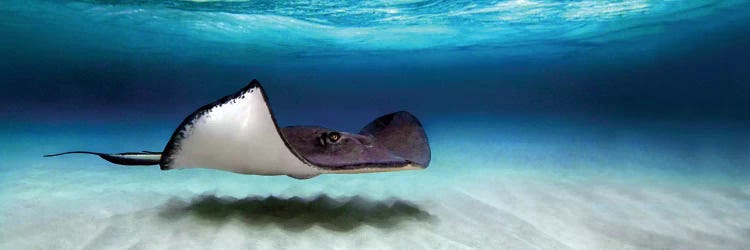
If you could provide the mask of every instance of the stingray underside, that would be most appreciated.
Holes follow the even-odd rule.
[[[269,175],[288,175],[298,178],[309,178],[317,175],[321,172],[291,149],[279,130],[274,117],[268,104],[268,99],[261,85],[257,80],[253,80],[250,84],[236,93],[225,97],[200,108],[187,117],[176,129],[165,148],[160,163],[162,170],[182,168],[211,168],[246,174]]]

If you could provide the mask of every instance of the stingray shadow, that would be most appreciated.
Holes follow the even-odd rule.
[[[344,197],[335,199],[323,194],[310,199],[306,199],[298,197],[282,198],[271,196],[265,197],[253,196],[242,199],[209,195],[200,196],[189,202],[177,199],[170,200],[160,214],[163,218],[175,220],[188,216],[193,216],[214,223],[221,223],[238,218],[250,226],[262,226],[270,224],[275,224],[285,229],[293,231],[302,231],[314,225],[318,225],[329,230],[342,231],[349,231],[365,224],[380,228],[391,228],[402,222],[409,221],[431,221],[435,218],[417,205],[409,202],[393,198],[381,201],[367,199],[360,196]]]

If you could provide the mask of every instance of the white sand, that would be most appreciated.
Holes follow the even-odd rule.
[[[622,177],[603,177],[573,180],[558,176],[531,171],[479,171],[475,174],[455,176],[456,180],[440,180],[439,176],[423,173],[425,181],[416,173],[321,177],[317,180],[291,181],[284,177],[250,177],[204,171],[163,174],[156,171],[128,169],[132,171],[110,169],[113,173],[44,170],[42,166],[23,172],[23,179],[7,180],[3,186],[3,225],[0,229],[0,249],[71,249],[134,248],[139,249],[262,248],[349,249],[362,247],[384,249],[474,249],[743,249],[750,245],[750,184],[721,185],[704,183],[695,184],[648,181]]]
[[[433,129],[434,164],[425,171],[356,175],[326,175],[303,181],[284,177],[245,176],[209,170],[161,171],[155,168],[118,167],[89,156],[43,159],[40,154],[93,145],[118,150],[159,143],[160,138],[143,141],[154,135],[112,133],[111,138],[103,138],[98,134],[59,135],[15,134],[12,146],[2,145],[4,161],[0,176],[0,249],[363,249],[747,249],[750,244],[750,180],[702,171],[692,174],[674,170],[701,164],[681,163],[682,153],[665,149],[654,151],[660,144],[623,136],[615,142],[604,143],[592,137],[563,140],[510,130],[500,141],[483,137],[481,131],[458,140],[439,129]],[[659,163],[674,169],[658,169]],[[102,140],[110,143],[91,143]]]

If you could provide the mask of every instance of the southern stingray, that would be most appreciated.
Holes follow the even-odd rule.
[[[162,170],[193,168],[211,168],[243,174],[264,175],[287,175],[301,180],[329,173],[365,173],[424,169],[429,165],[431,153],[425,131],[415,116],[405,111],[396,112],[381,116],[368,124],[358,133],[349,133],[316,126],[292,126],[279,128],[263,88],[257,80],[253,80],[244,88],[198,109],[187,117],[176,129],[162,152],[147,151],[110,154],[85,151],[74,151],[44,156],[46,157],[75,153],[94,154],[110,162],[121,165],[159,165]]]

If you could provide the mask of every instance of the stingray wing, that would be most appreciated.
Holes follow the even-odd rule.
[[[164,150],[160,163],[162,170],[199,167],[219,169],[244,174],[273,175],[290,175],[298,177],[312,177],[320,173],[316,167],[312,166],[303,158],[290,148],[287,142],[280,132],[268,103],[268,99],[261,85],[257,80],[253,80],[250,84],[233,94],[201,107],[186,118],[174,132]]]
[[[406,160],[425,168],[428,166],[431,159],[431,151],[426,134],[421,124],[415,116],[408,112],[404,111],[400,111],[382,116],[376,119],[364,127],[359,134],[371,136],[387,151]]]

